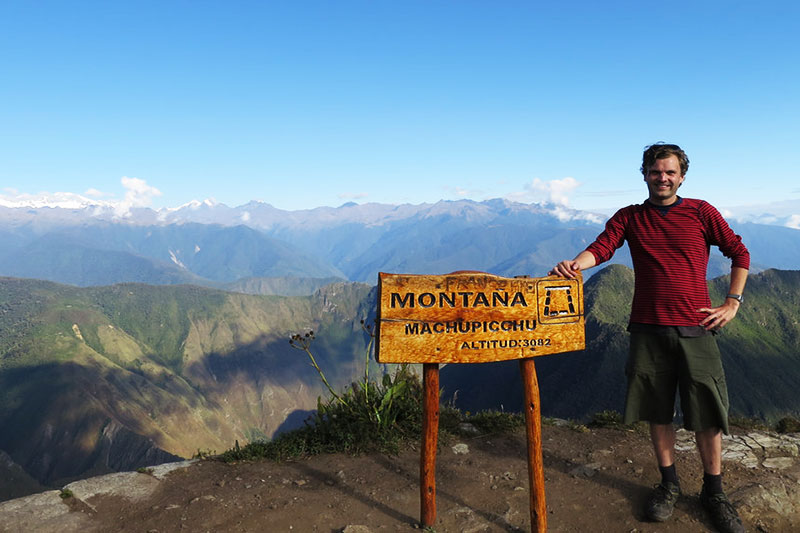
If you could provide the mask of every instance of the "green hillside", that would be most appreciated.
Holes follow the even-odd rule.
[[[322,391],[316,375],[303,356],[287,344],[290,334],[314,329],[320,340],[315,346],[319,361],[336,387],[348,383],[359,374],[366,341],[359,321],[367,315],[370,286],[337,282],[305,297],[260,296],[230,293],[192,286],[155,286],[128,284],[90,288],[70,287],[42,281],[0,278],[0,449],[41,483],[144,465],[179,457],[188,457],[200,450],[225,450],[236,440],[244,443],[253,437],[270,436],[283,426],[302,423],[302,413],[314,408]]]
[[[293,350],[287,342],[291,334],[315,331],[314,354],[334,387],[340,388],[360,375],[367,338],[360,321],[374,317],[375,287],[346,282],[328,284],[309,296],[286,297],[240,294],[193,286],[154,286],[134,284],[81,288],[40,281],[0,277],[0,449],[39,483],[50,485],[72,478],[146,465],[195,454],[199,450],[226,450],[237,440],[241,443],[299,425],[325,391],[303,353]],[[750,276],[744,303],[736,319],[718,336],[725,361],[733,413],[773,420],[785,414],[800,414],[800,399],[795,391],[800,379],[800,272],[770,270]],[[605,409],[622,410],[628,340],[626,329],[634,277],[628,267],[612,265],[594,275],[585,285],[587,351],[536,358],[544,415],[582,419]],[[513,362],[476,365],[446,365],[440,374],[446,402],[457,392],[456,405],[470,411],[488,408],[519,410],[522,402],[518,363]],[[728,284],[726,278],[710,281],[713,301],[720,302]]]
[[[745,292],[745,300],[735,320],[729,324],[718,338],[727,374],[732,406],[735,410],[743,414],[772,420],[786,412],[800,413],[800,397],[797,393],[797,388],[800,383],[800,271],[768,270],[750,277]],[[710,285],[712,301],[721,301],[728,289],[728,278],[717,278]]]
[[[800,413],[800,397],[796,393],[800,373],[800,271],[767,270],[749,277],[745,301],[733,322],[726,327],[717,338],[722,352],[733,414],[773,421],[783,415]],[[621,265],[610,265],[585,283],[586,327],[587,350],[580,352],[553,355],[535,359],[544,415],[582,419],[605,409],[623,411],[625,387],[624,369],[629,343],[626,330],[633,290],[633,271]],[[478,365],[448,365],[442,371],[441,382],[447,398],[457,391],[457,405],[471,411],[488,408],[521,409],[522,401],[518,364],[512,362]],[[721,303],[728,286],[727,276],[709,282],[712,302]]]

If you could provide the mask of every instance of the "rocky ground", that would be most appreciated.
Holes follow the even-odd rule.
[[[62,492],[54,491],[0,503],[0,532],[138,532],[142,533],[189,532],[338,532],[357,533],[419,530],[419,452],[410,448],[397,456],[371,455],[356,457],[332,455],[276,464],[271,462],[228,464],[210,460],[164,465],[142,473],[122,473],[71,483]],[[548,531],[557,532],[696,532],[713,531],[696,498],[702,482],[698,456],[690,435],[681,430],[677,465],[685,493],[669,523],[655,524],[643,520],[642,508],[652,485],[659,480],[645,432],[616,429],[578,429],[566,423],[543,426]],[[441,446],[437,463],[437,519],[431,532],[494,532],[530,530],[525,436],[521,433],[458,439]],[[725,439],[725,483],[729,496],[740,511],[748,531],[775,532],[800,531],[800,435],[776,435],[750,431]],[[67,488],[73,496],[61,498]]]

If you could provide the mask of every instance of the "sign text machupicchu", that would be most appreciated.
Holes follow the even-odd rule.
[[[378,327],[377,358],[380,363],[430,363],[483,362],[516,359],[585,349],[582,279],[570,280],[552,276],[544,278],[505,278],[483,273],[458,273],[436,276],[380,273],[379,278]]]

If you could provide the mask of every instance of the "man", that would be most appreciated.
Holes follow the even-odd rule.
[[[662,479],[647,502],[646,515],[650,520],[663,521],[668,519],[681,492],[674,461],[675,430],[672,425],[676,388],[680,393],[685,428],[694,432],[704,471],[701,501],[719,530],[725,532],[744,532],[741,520],[723,492],[721,477],[721,434],[728,434],[728,398],[720,354],[713,335],[734,318],[741,303],[749,266],[749,252],[716,209],[704,201],[680,197],[677,193],[685,178],[690,160],[678,145],[658,143],[645,148],[641,170],[650,195],[644,203],[623,208],[608,221],[605,229],[589,247],[571,260],[562,261],[550,272],[568,278],[608,260],[626,240],[629,244],[635,271],[635,287],[630,320],[631,346],[626,371],[628,382],[624,422],[649,421],[651,438]],[[717,246],[732,262],[729,294],[720,306],[712,307],[707,289],[706,275],[710,244]]]

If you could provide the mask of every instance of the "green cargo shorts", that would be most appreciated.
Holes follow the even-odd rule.
[[[675,412],[676,389],[680,394],[680,403],[684,418],[684,427],[691,431],[700,431],[713,428],[721,428],[725,434],[729,434],[728,421],[729,403],[721,356],[714,336],[681,337],[675,328],[668,328],[669,332],[659,333],[631,331],[630,355],[626,367],[628,382],[624,421],[627,425],[641,420],[663,425],[672,423]]]

